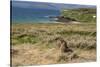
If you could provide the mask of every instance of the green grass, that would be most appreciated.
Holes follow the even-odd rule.
[[[73,18],[74,19],[80,22],[85,22],[88,23],[86,22],[91,23],[96,23],[96,18],[93,18],[93,16],[96,16],[96,9],[94,8],[78,8],[80,9],[76,9],[62,10],[62,11],[61,15],[65,17]]]
[[[28,24],[30,25],[26,24],[21,24],[19,25],[13,25],[12,34],[13,32],[12,37],[12,45],[22,44],[24,43],[28,43],[32,44],[41,43],[42,45],[46,45],[46,49],[47,47],[51,48],[53,45],[51,44],[55,44],[54,38],[55,39],[57,37],[61,37],[67,41],[68,42],[72,44],[70,45],[72,48],[74,45],[75,48],[75,46],[78,47],[80,45],[83,47],[81,48],[85,47],[81,45],[86,44],[84,45],[88,46],[92,42],[94,45],[92,46],[95,46],[95,42],[94,40],[96,40],[96,25],[94,24],[30,24],[32,25]],[[75,42],[73,41],[76,40]],[[73,45],[73,46],[72,46],[71,45]]]
[[[38,23],[36,24],[14,24],[12,25],[11,38],[11,46],[19,53],[15,54],[12,54],[12,61],[13,61],[12,65],[26,65],[43,64],[50,64],[67,63],[80,62],[95,61],[96,59],[96,25],[95,23],[91,23],[71,24],[64,24],[58,23],[54,24],[52,23],[50,24]],[[70,54],[60,54],[59,48],[58,50],[57,48],[55,38],[58,38],[56,37],[60,37],[64,39],[67,43],[68,47],[74,50],[74,53]],[[80,57],[78,58],[74,58],[78,56]],[[70,58],[73,58],[71,61]]]

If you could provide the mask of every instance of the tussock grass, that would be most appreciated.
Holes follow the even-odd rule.
[[[12,33],[11,40],[11,45],[13,48],[13,49],[17,50],[18,54],[17,54],[12,57],[13,65],[28,65],[45,64],[50,64],[63,63],[76,62],[95,61],[96,59],[96,24],[62,24],[58,23],[54,24],[50,23],[52,24],[13,24],[12,27],[11,35]],[[74,51],[74,53],[68,54],[60,54],[59,49],[57,49],[55,38],[58,38],[56,37],[60,37],[64,39],[67,43],[68,47],[73,49]],[[85,55],[86,53],[86,57]],[[86,60],[87,59],[89,60]]]

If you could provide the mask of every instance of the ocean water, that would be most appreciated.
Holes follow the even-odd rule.
[[[60,15],[60,11],[58,10],[42,9],[38,8],[26,8],[16,7],[12,7],[11,10],[11,17],[12,23],[54,23],[55,22],[54,18],[49,18],[49,16],[59,16]]]

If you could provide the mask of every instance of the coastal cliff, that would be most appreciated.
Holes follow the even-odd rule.
[[[54,18],[55,21],[59,22],[63,22],[67,23],[72,21],[83,22],[95,23],[96,21],[96,9],[92,8],[80,8],[76,9],[70,9],[66,10],[66,9],[61,11],[61,15],[59,16],[51,16],[48,18]]]

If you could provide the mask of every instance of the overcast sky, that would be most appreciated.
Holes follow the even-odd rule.
[[[84,4],[89,5],[96,5],[97,3],[97,1],[95,0],[11,0],[14,1],[32,1],[43,2],[47,2],[60,3],[64,3],[77,4],[83,4],[86,5]]]

